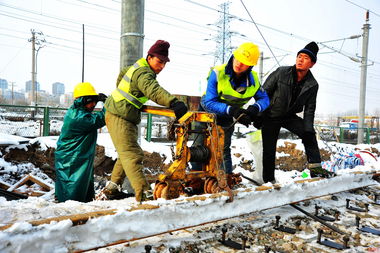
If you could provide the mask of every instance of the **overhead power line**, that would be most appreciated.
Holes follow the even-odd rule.
[[[380,15],[373,11],[372,11],[368,8],[366,8],[355,3],[349,0],[344,0],[347,2],[360,8],[367,11],[368,9],[368,11],[376,16],[380,17]]]

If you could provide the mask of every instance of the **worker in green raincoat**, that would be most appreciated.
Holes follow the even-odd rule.
[[[87,82],[77,84],[74,90],[74,103],[68,110],[64,118],[64,122],[60,136],[58,140],[55,155],[56,183],[55,184],[55,195],[59,202],[63,202],[67,200],[74,200],[84,202],[92,201],[95,193],[94,188],[94,169],[93,165],[97,138],[97,129],[102,128],[105,124],[105,110],[103,107],[102,111],[94,112],[93,111],[98,101],[104,101],[108,97],[102,93],[97,94],[93,86]]]

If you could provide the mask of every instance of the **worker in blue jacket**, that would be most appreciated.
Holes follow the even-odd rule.
[[[94,170],[93,166],[97,137],[97,130],[105,125],[104,107],[102,111],[94,112],[93,111],[98,101],[104,102],[107,96],[101,93],[97,94],[93,86],[87,82],[77,84],[74,90],[74,103],[68,110],[64,118],[64,123],[57,143],[57,147],[55,153],[55,166],[56,172],[55,195],[59,202],[63,202],[67,200],[74,200],[82,202],[88,202],[93,200],[95,192],[94,189]]]
[[[263,111],[269,106],[269,99],[265,91],[261,88],[257,73],[251,69],[257,64],[260,53],[257,45],[249,42],[242,44],[234,51],[227,64],[216,66],[209,73],[206,93],[201,97],[200,109],[217,115],[217,124],[223,128],[225,136],[224,145],[224,166],[226,174],[232,174],[231,147],[230,149],[232,135],[235,127],[231,127],[235,119],[238,122],[248,127],[254,120],[258,113]],[[252,100],[252,97],[256,101],[245,109],[241,108]],[[199,165],[193,163],[193,169],[197,170]],[[201,140],[195,143],[200,143]]]

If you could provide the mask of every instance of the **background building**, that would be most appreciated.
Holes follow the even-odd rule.
[[[32,81],[30,80],[26,82],[25,85],[25,92],[31,92],[33,88]],[[36,82],[36,90],[39,91],[40,91],[40,86],[39,82]]]
[[[55,96],[59,96],[65,94],[65,86],[64,84],[59,82],[56,82],[52,84],[52,94]]]
[[[8,84],[7,80],[3,79],[0,79],[0,89],[4,89],[2,90],[7,89],[8,89]]]

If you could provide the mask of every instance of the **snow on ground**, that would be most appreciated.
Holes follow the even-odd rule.
[[[228,198],[225,194],[218,194],[206,199],[181,197],[175,200],[167,200],[161,199],[144,203],[149,210],[134,210],[139,207],[133,198],[115,201],[95,201],[88,203],[82,203],[74,201],[67,201],[63,203],[55,203],[52,195],[44,197],[30,197],[24,200],[8,201],[0,196],[0,227],[9,224],[15,224],[0,233],[0,252],[68,252],[74,249],[87,249],[118,240],[123,240],[146,236],[177,228],[196,225],[213,220],[218,220],[283,205],[292,201],[298,201],[314,196],[317,188],[319,196],[371,184],[377,184],[366,174],[353,175],[352,172],[380,171],[380,162],[369,158],[366,164],[353,169],[336,171],[339,176],[328,180],[322,180],[306,184],[292,184],[293,180],[302,179],[299,172],[293,171],[288,172],[276,171],[276,179],[282,185],[282,189],[272,189],[264,191],[255,191],[255,187],[247,181],[243,181],[246,187],[237,190],[233,203],[225,203]],[[27,221],[59,216],[92,212],[104,210],[113,210],[117,213],[89,220],[85,225],[74,226],[70,220],[65,220],[33,227]],[[242,158],[233,156],[233,164],[238,165],[242,159],[253,159],[247,141],[243,139],[233,139],[232,148],[232,153],[242,153]],[[353,152],[355,148],[365,149],[369,147],[374,147],[380,151],[380,144],[372,145],[353,145],[334,143],[327,144],[319,141],[320,148],[329,148],[348,152]],[[150,143],[143,140],[141,144],[143,149],[149,152],[159,152],[170,159],[171,155],[170,144]],[[116,154],[108,134],[99,134],[98,144],[104,146],[107,156],[115,158]],[[14,144],[8,148],[25,148],[25,144],[18,144],[22,139],[12,136],[1,134],[0,143]],[[42,148],[55,147],[56,137],[40,137],[30,141],[40,143]],[[0,169],[16,172],[25,168],[6,162],[0,155]],[[282,217],[290,216],[294,209],[282,208]],[[298,149],[303,150],[302,142],[286,140],[296,143]],[[246,172],[243,168],[237,167],[234,172]],[[278,145],[283,145],[284,141],[280,140]],[[343,195],[340,204],[345,201]],[[273,186],[268,182],[267,187]]]

